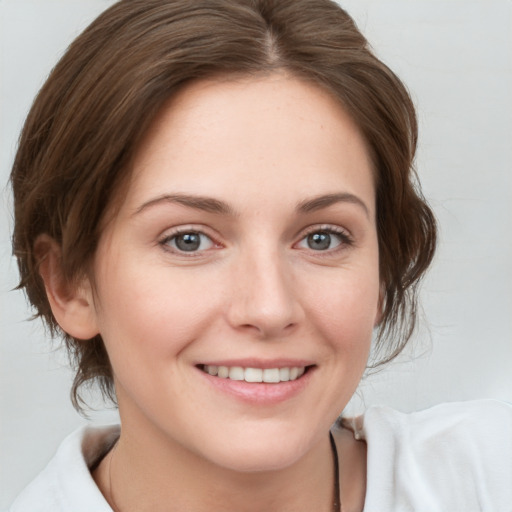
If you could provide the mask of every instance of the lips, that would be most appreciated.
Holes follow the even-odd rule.
[[[239,402],[252,406],[272,407],[291,399],[301,393],[310,386],[318,369],[318,365],[312,359],[284,358],[265,359],[257,358],[239,358],[226,360],[208,360],[194,365],[209,387],[224,396],[233,397]]]
[[[270,383],[277,384],[281,382],[286,382],[293,381],[299,378],[305,373],[307,366],[285,366],[269,368],[265,368],[246,366],[202,365],[201,369],[209,375],[223,379],[229,379],[235,381],[244,381],[248,383]]]

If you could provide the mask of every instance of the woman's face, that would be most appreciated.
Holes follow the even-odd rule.
[[[95,325],[105,342],[114,371],[123,431],[157,437],[228,469],[257,470],[284,468],[315,448],[352,395],[365,367],[373,329],[379,318],[378,248],[375,217],[375,193],[370,159],[359,131],[341,107],[322,89],[280,73],[263,78],[234,81],[201,81],[187,87],[163,109],[139,149],[133,163],[133,177],[118,215],[104,230],[95,259]]]

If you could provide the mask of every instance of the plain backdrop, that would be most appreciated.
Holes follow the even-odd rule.
[[[344,0],[340,2],[355,18],[379,56],[406,82],[417,105],[420,123],[420,138],[417,164],[424,191],[440,222],[440,243],[435,263],[422,288],[423,322],[409,350],[400,359],[380,373],[365,379],[347,413],[355,415],[371,404],[384,404],[407,411],[428,407],[435,403],[489,397],[512,402],[512,2],[508,0]],[[0,421],[0,508],[6,507],[16,495],[45,465],[64,436],[85,421],[72,408],[69,399],[70,375],[64,354],[48,339],[39,323],[26,321],[31,313],[21,292],[10,291],[17,283],[17,269],[9,247],[12,228],[11,199],[7,182],[19,132],[34,95],[67,45],[97,14],[113,2],[105,0],[0,0]],[[115,411],[91,412],[91,421],[98,423],[117,421]]]

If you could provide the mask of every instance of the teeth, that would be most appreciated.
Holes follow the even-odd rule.
[[[263,382],[263,371],[262,369],[252,368],[246,368],[244,372],[244,380],[247,382]]]
[[[275,383],[291,381],[295,380],[300,377],[305,373],[305,367],[294,367],[272,368],[267,369],[255,368],[232,367],[211,365],[205,365],[203,368],[205,372],[212,376],[216,376],[220,378],[228,378],[232,380],[242,381],[243,380],[250,383],[258,383],[262,382],[269,383]]]
[[[241,381],[239,380],[244,380],[244,369],[241,367],[230,367],[229,370],[229,378],[232,380],[236,380]]]
[[[279,369],[279,379],[284,382],[290,380],[290,368],[283,368]]]
[[[229,374],[229,370],[228,367],[223,366],[219,366],[218,369],[218,377],[223,378],[228,378]]]
[[[280,382],[279,373],[279,369],[275,368],[271,369],[264,369],[263,372],[263,381],[269,383],[276,383]]]

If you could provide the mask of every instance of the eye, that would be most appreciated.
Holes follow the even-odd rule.
[[[336,230],[332,228],[326,229],[318,229],[309,233],[299,242],[298,247],[306,249],[310,249],[316,251],[324,251],[333,250],[343,245],[351,245],[352,242],[350,237],[345,232]]]
[[[173,250],[179,252],[188,252],[188,253],[208,250],[214,246],[212,239],[203,233],[195,231],[183,231],[168,236],[161,240],[160,244]]]

